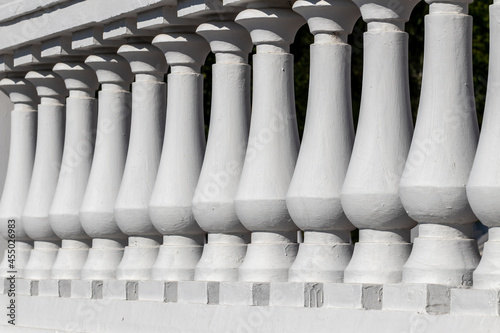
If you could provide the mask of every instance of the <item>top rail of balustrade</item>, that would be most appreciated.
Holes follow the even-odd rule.
[[[0,54],[8,53],[23,46],[33,44],[92,26],[98,24],[104,24],[125,17],[133,16],[137,13],[164,5],[175,6],[178,1],[172,0],[16,0],[12,1],[0,1]]]

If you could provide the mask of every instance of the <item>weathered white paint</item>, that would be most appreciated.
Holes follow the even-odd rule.
[[[28,261],[33,242],[26,233],[23,226],[21,216],[28,193],[33,167],[35,154],[37,117],[36,106],[38,99],[34,86],[24,78],[5,78],[0,81],[0,89],[7,93],[14,106],[11,115],[11,131],[9,160],[0,206],[0,235],[5,239],[9,239],[8,226],[8,220],[15,219],[15,243],[16,249],[14,265],[18,277],[24,277],[24,269]],[[8,261],[7,250],[0,266],[0,276],[7,276],[9,271],[13,269]]]
[[[304,242],[299,245],[298,255],[289,272],[289,281],[334,282],[342,282],[344,270],[352,256],[352,246],[350,240],[350,231],[355,228],[348,220],[343,211],[340,200],[340,194],[351,155],[354,138],[351,98],[350,66],[351,60],[351,48],[346,42],[347,37],[360,15],[358,7],[351,1],[301,1],[295,2],[293,9],[307,19],[310,30],[315,35],[315,42],[311,46],[311,63],[307,117],[297,163],[286,199],[288,209],[295,224],[304,231]]]
[[[166,103],[166,86],[163,80],[163,75],[168,69],[163,53],[154,46],[145,43],[125,44],[118,50],[118,54],[124,57],[129,63],[132,71],[135,75],[135,81],[132,85],[132,112],[129,147],[122,181],[114,210],[116,221],[121,231],[129,236],[129,240],[115,278],[125,280],[145,280],[151,278],[151,268],[157,258],[160,236],[149,218],[148,207],[159,165],[164,134]]]
[[[62,161],[58,182],[49,214],[50,223],[56,235],[62,239],[62,245],[58,252],[56,259],[52,268],[52,278],[59,279],[80,279],[81,269],[87,257],[90,240],[88,235],[84,231],[79,216],[80,208],[87,185],[94,151],[96,121],[97,117],[97,102],[94,95],[98,87],[97,77],[92,69],[85,64],[68,62],[54,65],[53,71],[64,79],[66,87],[69,92],[69,96],[66,101],[66,121],[65,138]]]
[[[296,256],[298,248],[296,237],[297,228],[292,221],[286,207],[285,199],[295,166],[299,147],[299,142],[294,101],[293,76],[293,57],[289,52],[289,48],[299,27],[305,23],[304,19],[289,8],[264,8],[246,9],[238,14],[235,21],[242,25],[250,32],[252,41],[257,47],[257,53],[253,59],[253,100],[250,130],[246,155],[242,173],[235,200],[236,213],[243,225],[252,233],[246,256],[239,269],[239,281],[287,281],[288,271]]]
[[[10,112],[13,108],[13,104],[11,102],[9,98],[4,92],[0,90],[0,106],[1,104],[0,113],[0,153],[3,158],[0,159],[0,191],[2,191],[4,186],[7,169],[9,152],[10,138]]]
[[[364,35],[364,56],[363,87],[360,112],[355,142],[351,159],[341,195],[342,206],[349,220],[360,229],[360,241],[355,246],[352,259],[345,271],[345,281],[355,283],[395,283],[401,281],[401,269],[411,251],[410,230],[416,223],[406,214],[399,197],[399,182],[410,145],[413,130],[410,106],[408,72],[408,34],[404,32],[404,22],[408,21],[411,11],[418,1],[383,1],[355,0],[361,11],[363,18],[368,24],[368,30]]]
[[[55,192],[59,175],[63,152],[66,109],[65,108],[65,98],[68,94],[62,78],[52,72],[36,72],[32,71],[26,75],[26,79],[36,87],[40,102],[38,106],[38,122],[36,151],[33,172],[30,186],[22,216],[23,225],[29,237],[34,240],[34,246],[25,270],[25,279],[49,279],[51,275],[51,270],[60,245],[60,240],[51,228],[49,217],[49,212]]]
[[[17,327],[4,326],[6,315],[0,322],[1,332],[105,331],[116,332],[210,331],[219,332],[289,332],[300,331],[391,332],[498,331],[500,314],[498,267],[498,174],[496,149],[498,120],[494,114],[497,75],[492,64],[484,131],[468,193],[477,215],[493,226],[481,267],[475,272],[476,288],[452,288],[448,285],[386,283],[400,280],[402,263],[408,254],[407,230],[415,223],[406,216],[399,203],[398,184],[408,151],[411,126],[407,96],[407,38],[402,29],[415,1],[379,0],[357,1],[369,26],[366,36],[365,77],[361,118],[357,142],[356,194],[361,198],[350,212],[361,228],[361,240],[351,273],[360,283],[343,283],[340,276],[350,254],[346,251],[324,252],[318,249],[349,249],[348,231],[351,227],[342,216],[338,198],[352,142],[349,109],[349,53],[344,39],[355,18],[351,0],[296,0],[294,9],[307,19],[316,41],[312,48],[311,91],[303,145],[295,168],[298,144],[293,110],[292,59],[286,52],[301,18],[289,10],[294,1],[284,0],[181,0],[177,7],[149,8],[167,2],[154,0],[101,2],[72,0],[58,11],[42,10],[4,23],[0,40],[11,39],[22,44],[0,46],[15,48],[13,56],[0,55],[0,70],[14,70],[23,77],[29,66],[46,64],[45,55],[62,63],[64,55],[91,51],[96,46],[119,46],[125,36],[130,43],[149,41],[148,37],[163,31],[159,43],[168,45],[167,57],[174,67],[170,84],[168,130],[157,184],[159,195],[155,224],[165,233],[165,252],[158,265],[174,270],[158,271],[158,281],[151,281],[151,267],[157,258],[159,236],[147,214],[160,159],[166,97],[162,78],[167,68],[164,54],[149,43],[129,45],[120,49],[135,73],[132,137],[125,174],[120,185],[127,140],[115,132],[99,135],[89,179],[72,189],[88,188],[83,204],[77,206],[83,224],[72,224],[74,215],[64,216],[65,226],[78,226],[73,232],[88,231],[93,238],[96,261],[90,259],[87,266],[104,270],[86,277],[100,280],[17,279]],[[423,100],[429,96],[429,71],[450,82],[437,81],[437,93],[445,103],[425,114],[456,122],[443,106],[472,102],[449,87],[470,85],[470,76],[459,65],[472,56],[469,48],[463,47],[471,26],[460,26],[468,0],[454,2],[446,0],[431,5],[430,51],[444,61],[434,68],[427,53]],[[99,98],[100,121],[106,119],[123,129],[123,119],[111,111],[125,107],[130,70],[110,48],[111,54],[88,58],[104,86]],[[189,81],[186,77],[199,77],[199,66],[207,52],[206,42],[194,36],[197,18],[225,21],[201,25],[197,32],[207,39],[218,58],[214,71],[213,110],[208,148],[200,171],[203,141],[199,78]],[[248,68],[245,64],[249,45],[247,32],[230,21],[241,5],[250,7],[237,20],[248,28],[259,51],[255,59],[254,115],[242,181],[237,171],[226,187],[222,172],[233,158],[241,165],[248,135]],[[439,160],[466,154],[470,169],[473,154],[461,145],[466,138],[455,140],[456,133],[445,125],[449,145],[431,157],[442,165],[440,179],[424,174],[432,196],[454,173]],[[421,263],[435,264],[439,244],[446,247],[449,229],[442,224],[442,213],[436,225],[426,229],[430,221],[422,220],[422,239],[434,238],[436,246],[420,253]],[[239,278],[248,281],[280,281],[271,283],[236,281],[236,268],[245,254],[239,219],[253,231],[253,242]],[[122,253],[117,225],[130,239],[117,280],[111,279],[119,255],[112,260],[103,253]],[[286,192],[290,214],[307,234],[294,265],[288,270],[298,247],[290,242],[296,229],[285,207]],[[194,279],[234,281],[183,281],[179,275],[166,282],[167,274],[186,267],[191,280],[195,263],[199,264]],[[123,201],[116,223],[107,223],[119,185]],[[214,174],[221,192],[204,196],[202,185],[212,183]],[[201,232],[192,216],[210,236],[199,262]],[[438,132],[442,122],[429,123],[418,120],[424,130]],[[441,258],[452,265],[461,252],[452,249]],[[428,214],[427,197],[409,201]],[[12,36],[12,31],[35,26],[34,34]],[[460,132],[467,134],[475,124],[459,119]],[[78,104],[92,99],[95,87],[80,95]],[[0,278],[0,295],[8,290],[10,281]],[[459,199],[464,200],[465,177],[459,184]],[[66,239],[66,244],[87,246],[86,241]],[[427,274],[440,277],[441,262]],[[429,133],[419,134],[426,152]],[[0,296],[0,307],[5,309],[8,296]],[[448,23],[436,26],[436,15]],[[465,244],[464,259],[471,241],[456,241]],[[334,267],[334,274],[316,268]],[[456,42],[458,52],[445,48]],[[331,209],[341,215],[329,220]],[[499,57],[492,42],[492,59]],[[70,37],[72,29],[86,29]],[[220,8],[220,3],[231,4],[231,9]],[[241,201],[234,201],[238,186]],[[35,233],[46,232],[41,223]],[[185,212],[186,221],[174,215]],[[136,18],[132,13],[147,9]],[[441,37],[438,47],[431,41]],[[38,26],[49,18],[50,25]],[[372,287],[362,282],[381,283]],[[94,18],[104,25],[95,27]],[[38,154],[51,151],[39,148]]]
[[[2,316],[0,331],[8,333],[45,333],[61,331],[72,332],[92,332],[137,333],[138,331],[152,333],[175,332],[234,332],[238,333],[255,332],[309,332],[322,333],[333,332],[359,333],[388,332],[392,333],[411,332],[439,333],[446,332],[497,332],[500,325],[500,316],[451,314],[447,315],[432,315],[410,311],[391,310],[363,311],[353,308],[337,308],[333,307],[311,308],[292,306],[257,306],[237,305],[225,306],[209,304],[168,303],[164,302],[99,299],[82,299],[47,297],[19,296],[17,304],[22,311],[19,315],[16,327],[4,323],[6,316]],[[0,305],[4,308],[8,299],[5,295],[0,295]]]
[[[500,289],[500,165],[500,152],[498,145],[500,141],[500,114],[498,110],[500,102],[500,3],[496,2],[490,9],[490,58],[488,82],[488,90],[481,134],[473,166],[467,186],[467,196],[474,212],[481,222],[489,227],[489,240],[485,243],[482,259],[473,274],[473,288],[490,289]]]
[[[163,244],[160,248],[157,259],[152,269],[152,278],[158,280],[193,280],[195,267],[201,256],[204,238],[204,232],[195,221],[191,208],[194,192],[197,184],[205,150],[205,140],[203,116],[203,77],[199,72],[210,49],[206,40],[192,31],[194,27],[182,26],[172,31],[156,36],[152,43],[163,51],[167,62],[171,67],[171,72],[168,76],[167,116],[162,155],[157,177],[149,206],[149,213],[155,227],[163,236]]]
[[[4,23],[0,37],[0,53],[9,53],[9,50],[16,49],[24,45],[31,43],[36,44],[50,36],[67,34],[68,32],[77,31],[92,25],[102,24],[125,17],[132,17],[138,12],[161,6],[167,5],[174,6],[177,2],[173,0],[107,0],[104,2],[101,0],[87,0],[83,1],[75,0],[68,0],[66,5],[60,7],[56,6],[45,8],[22,19],[13,20]]]
[[[196,267],[195,280],[210,281],[236,281],[238,277],[238,268],[246,255],[246,245],[249,240],[249,232],[243,227],[236,214],[234,201],[242,170],[247,144],[250,120],[250,67],[247,63],[252,44],[248,31],[232,21],[204,23],[198,27],[197,32],[210,42],[211,49],[216,56],[216,63],[212,68],[212,97],[210,127],[206,151],[202,169],[193,200],[193,213],[200,227],[208,233],[208,242],[204,247],[202,256]]]
[[[0,3],[0,22],[12,20],[16,18],[51,7],[61,3],[69,1],[70,0],[2,0]]]
[[[468,203],[466,192],[466,186],[476,150],[478,139],[478,128],[475,105],[472,76],[472,17],[467,15],[469,1],[448,1],[444,2],[429,0],[430,13],[426,18],[424,64],[421,95],[415,132],[400,186],[402,203],[410,216],[419,222],[419,237],[414,240],[414,248],[403,270],[403,283],[430,283],[457,286],[467,286],[472,284],[472,273],[479,261],[479,256],[476,241],[469,238],[473,223],[477,220]]]
[[[3,158],[0,158],[0,191],[3,191],[8,162],[10,139],[10,112],[13,108],[13,105],[8,97],[4,92],[0,90],[0,120],[0,153]],[[7,241],[0,236],[0,262],[3,258],[4,253],[7,246]]]
[[[116,269],[122,259],[124,246],[127,238],[119,229],[114,216],[114,206],[121,182],[126,159],[129,139],[130,123],[131,95],[129,91],[133,76],[128,63],[124,58],[115,54],[97,54],[88,57],[85,61],[96,73],[98,80],[101,84],[98,101],[98,116],[95,151],[87,187],[80,210],[80,219],[84,230],[92,239],[92,245],[86,262],[82,269],[82,279],[109,279],[115,277]]]

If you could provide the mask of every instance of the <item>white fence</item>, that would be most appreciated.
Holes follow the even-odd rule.
[[[0,21],[0,86],[14,105],[10,115],[10,153],[0,150],[8,165],[0,205],[0,234],[9,243],[0,267],[4,332],[300,332],[374,332],[500,332],[500,120],[498,111],[500,2],[490,6],[490,69],[485,113],[481,134],[476,117],[472,64],[472,17],[468,15],[468,0],[427,0],[431,8],[425,19],[424,67],[417,122],[412,124],[408,71],[408,34],[403,30],[418,0],[226,0],[222,1],[171,0],[12,1],[2,5]],[[289,50],[298,29],[307,23],[312,34],[309,96],[303,139],[299,141],[295,108],[293,58]],[[364,38],[363,82],[359,122],[354,132],[351,99],[351,49],[347,38],[359,17],[368,23]],[[210,130],[206,143],[203,113],[203,76],[200,69],[210,51],[214,53]],[[471,227],[478,219],[491,229],[481,258]],[[420,234],[412,242],[409,232],[418,224]],[[359,229],[359,242],[352,244],[351,230]],[[247,63],[253,46],[252,67]]]

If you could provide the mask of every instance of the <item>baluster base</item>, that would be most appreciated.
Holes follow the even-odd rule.
[[[457,226],[452,226],[432,224],[420,224],[419,229],[419,236],[414,241],[413,250],[407,262],[403,268],[403,283],[415,283],[438,284],[450,286],[472,286],[472,274],[479,262],[480,257],[476,241],[468,237],[472,231],[472,224]]]
[[[248,235],[214,234],[208,234],[208,243],[204,245],[203,253],[195,269],[195,280],[200,281],[238,281],[238,268],[244,260],[247,248],[247,241]]]
[[[252,282],[286,282],[288,279],[288,272],[297,255],[298,249],[298,245],[295,241],[298,234],[294,231],[281,233],[275,232],[253,232],[251,236],[252,243],[248,245],[246,257],[239,268],[239,281]]]
[[[494,227],[489,229],[488,241],[484,245],[484,251],[480,262],[473,274],[473,285],[475,289],[495,289],[500,290],[500,260],[499,262],[500,254],[500,227]]]
[[[107,239],[92,239],[92,247],[89,251],[87,259],[81,271],[81,279],[95,280],[114,279],[116,274],[116,270],[123,256],[124,246],[120,241]]]
[[[353,246],[350,242],[350,237],[349,232],[339,232],[335,233],[317,232],[306,231],[304,235],[305,241],[299,247],[297,256],[289,271],[289,282],[343,282],[344,275],[344,271],[351,258],[353,250]]]
[[[160,236],[143,237],[131,236],[128,241],[128,246],[125,247],[122,259],[116,270],[116,280],[147,280],[151,279],[151,269],[158,256],[160,241]]]
[[[52,269],[51,278],[54,279],[80,279],[81,275],[81,270],[88,256],[89,242],[81,240],[62,240],[62,245],[58,252]]]
[[[22,241],[16,240],[15,245],[15,256],[14,269],[12,269],[8,260],[8,252],[9,246],[5,251],[3,259],[0,265],[0,277],[7,277],[11,275],[7,272],[14,270],[17,272],[16,275],[17,278],[24,278],[24,271],[29,259],[33,246],[31,242],[26,241]]]
[[[412,246],[409,242],[410,238],[410,230],[394,230],[390,231],[368,230],[360,230],[360,241],[355,244],[353,255],[351,260],[344,272],[344,282],[349,283],[359,283],[376,284],[397,283],[401,282],[402,276],[402,269],[412,250]]]
[[[52,267],[55,261],[58,251],[60,247],[57,241],[56,242],[44,241],[34,241],[34,249],[32,250],[24,271],[24,278],[34,280],[50,279],[51,277]]]
[[[195,268],[201,257],[203,249],[203,235],[179,236],[171,236],[165,235],[163,244],[160,248],[158,255],[158,258],[152,268],[152,279],[156,280],[173,281],[190,281],[194,280]]]

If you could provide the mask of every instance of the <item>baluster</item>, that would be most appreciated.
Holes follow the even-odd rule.
[[[236,281],[238,278],[238,268],[245,256],[249,233],[243,226],[236,215],[234,200],[242,169],[248,137],[250,112],[250,67],[247,63],[252,46],[250,37],[246,29],[231,21],[205,23],[198,27],[197,33],[203,36],[210,44],[212,51],[216,56],[216,63],[212,68],[212,98],[210,127],[206,151],[202,169],[193,200],[193,214],[200,227],[208,233],[208,242],[204,247],[202,256],[196,267],[195,280]]]
[[[17,278],[24,278],[24,269],[29,259],[33,243],[25,231],[21,218],[31,180],[35,154],[37,115],[35,106],[38,100],[35,88],[31,83],[23,78],[16,78],[5,78],[0,81],[0,88],[7,94],[14,105],[11,115],[11,134],[9,160],[4,187],[0,204],[0,234],[6,240],[11,239],[9,229],[15,230],[15,259],[10,262],[6,249],[0,268],[0,276],[4,277],[9,275],[8,271],[17,271]],[[14,219],[14,223],[8,221]]]
[[[38,119],[37,142],[33,172],[28,194],[22,216],[23,225],[28,236],[34,240],[34,246],[25,270],[25,278],[35,280],[50,279],[52,267],[60,245],[60,240],[51,228],[49,217],[49,212],[57,185],[63,153],[65,120],[65,99],[67,92],[63,79],[51,72],[28,72],[26,77],[36,88],[40,101],[38,108]]]
[[[496,1],[490,8],[490,58],[487,95],[482,128],[476,155],[467,186],[467,195],[472,209],[481,222],[489,227],[489,239],[484,245],[484,251],[480,262],[473,274],[473,282],[474,288],[487,289],[500,289],[500,163],[500,153],[498,146],[500,139],[500,113],[498,109],[500,103],[500,2]]]
[[[59,63],[54,66],[53,71],[64,79],[66,87],[69,92],[69,96],[66,101],[66,119],[65,138],[61,168],[57,185],[49,215],[50,222],[55,234],[63,240],[52,269],[52,279],[79,279],[81,275],[81,269],[87,257],[90,240],[88,235],[84,231],[79,217],[79,213],[84,194],[86,189],[92,161],[94,148],[97,110],[97,102],[94,96],[98,86],[98,82],[94,72],[86,65],[82,63]]]
[[[468,180],[474,157],[478,140],[478,127],[475,107],[472,76],[472,17],[467,15],[468,5],[473,0],[457,1],[442,1],[426,0],[430,5],[430,11],[425,20],[425,42],[422,87],[416,128],[404,173],[400,185],[402,202],[409,215],[419,223],[419,237],[415,239],[412,253],[403,270],[403,283],[429,283],[453,286],[468,285],[472,284],[472,273],[479,261],[479,256],[476,242],[470,238],[473,223],[477,220],[468,203],[465,186]]]
[[[276,8],[263,7],[256,9],[247,9],[238,14],[236,22],[242,25],[250,32],[252,41],[257,47],[257,53],[253,59],[253,100],[251,121],[247,152],[235,201],[237,216],[245,227],[252,232],[245,259],[239,268],[239,280],[253,282],[286,281],[288,277],[288,270],[295,258],[298,248],[296,241],[297,229],[290,217],[286,205],[285,199],[295,166],[299,147],[298,129],[297,129],[293,83],[293,57],[289,52],[289,48],[299,27],[306,22],[301,16],[290,10],[285,2],[281,2],[284,7]],[[279,2],[273,2],[274,6],[279,6]]]
[[[360,229],[358,242],[355,246],[353,256],[344,273],[344,282],[355,283],[372,283],[379,284],[401,282],[402,267],[411,252],[410,229],[416,224],[406,213],[401,203],[398,186],[410,146],[413,128],[410,106],[408,67],[408,35],[404,30],[404,26],[418,0],[404,1],[383,1],[355,0],[362,13],[363,18],[368,24],[368,31],[364,33],[364,66],[361,105],[357,131],[351,159],[341,194],[342,205],[349,220]]]
[[[87,187],[80,210],[80,217],[84,230],[92,239],[92,245],[87,260],[82,269],[82,279],[110,279],[115,277],[116,269],[122,259],[124,243],[126,236],[119,229],[115,219],[113,210],[121,182],[127,154],[130,126],[130,116],[131,100],[129,90],[133,77],[129,64],[124,58],[115,54],[97,54],[88,57],[85,61],[96,73],[98,80],[102,85],[99,93],[98,108],[99,109],[94,157]]]
[[[289,281],[334,282],[342,282],[344,270],[352,255],[350,232],[354,228],[345,215],[340,202],[340,193],[351,155],[354,138],[351,98],[350,78],[351,72],[351,47],[346,43],[347,37],[360,15],[358,7],[351,1],[338,0],[324,1],[301,0],[294,3],[293,9],[307,19],[311,33],[315,35],[315,42],[311,46],[311,64],[308,109],[303,137],[297,163],[287,196],[287,206],[293,220],[304,232],[304,243],[300,244],[297,257],[289,272]]]
[[[116,221],[121,231],[129,236],[128,245],[125,249],[122,260],[117,269],[116,278],[123,280],[146,280],[151,278],[151,268],[157,258],[160,236],[154,227],[148,215],[148,206],[157,173],[161,152],[164,133],[166,102],[166,86],[163,80],[163,75],[168,69],[163,53],[155,47],[149,44],[137,43],[122,46],[117,52],[129,62],[132,71],[135,75],[135,80],[132,86],[132,112],[129,147],[122,181],[114,209]]]
[[[163,244],[160,248],[157,260],[152,269],[153,280],[193,280],[195,267],[200,258],[203,247],[204,233],[195,221],[191,207],[195,189],[197,184],[205,150],[205,139],[203,117],[203,77],[199,72],[210,49],[208,43],[200,36],[194,33],[195,26],[184,27],[156,36],[152,43],[163,51],[167,62],[171,67],[171,72],[168,76],[167,114],[164,143],[160,165],[149,207],[150,217],[157,230],[163,234]]]

